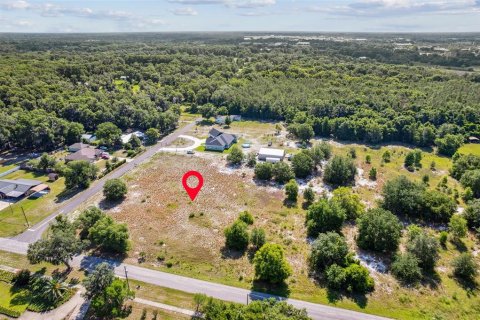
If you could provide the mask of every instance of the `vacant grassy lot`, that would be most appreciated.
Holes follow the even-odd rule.
[[[11,174],[7,175],[4,179],[33,179],[41,181],[50,186],[50,192],[46,195],[38,199],[26,198],[23,199],[0,211],[0,237],[6,237],[13,236],[22,232],[27,228],[24,216],[22,212],[22,207],[31,226],[41,221],[61,205],[62,202],[69,197],[69,193],[64,191],[65,189],[64,178],[61,178],[54,182],[47,182],[49,178],[45,175],[32,172],[27,172],[23,170],[19,170]]]
[[[415,289],[403,288],[389,275],[370,269],[376,281],[376,292],[362,297],[336,297],[329,294],[326,289],[315,284],[308,276],[307,260],[309,249],[304,225],[305,211],[300,207],[288,208],[283,205],[284,192],[274,186],[256,186],[252,180],[253,172],[249,169],[232,169],[227,167],[221,156],[211,155],[211,159],[202,157],[190,157],[160,154],[149,163],[139,167],[125,178],[129,186],[129,194],[123,203],[109,210],[116,219],[128,223],[134,245],[126,261],[137,264],[141,252],[146,253],[147,259],[142,265],[151,268],[246,288],[262,289],[253,280],[253,267],[251,263],[251,251],[242,255],[225,250],[223,231],[225,227],[235,220],[239,212],[249,209],[256,219],[254,226],[266,228],[268,241],[283,244],[295,274],[288,280],[288,288],[269,288],[274,292],[306,300],[402,319],[430,319],[435,316],[441,318],[476,319],[478,314],[478,288],[464,288],[451,277],[450,261],[462,250],[450,244],[447,250],[442,250],[437,269],[438,280]],[[366,152],[372,153],[372,165],[379,165],[380,173],[388,177],[394,172],[408,174],[401,166],[401,146],[395,153],[390,164],[380,167],[378,159],[383,150],[364,150],[358,145],[357,158],[360,168]],[[189,200],[180,183],[182,175],[188,170],[197,170],[203,174],[206,183],[194,203]],[[437,157],[429,155],[425,157],[423,170],[429,170],[430,157],[438,161],[438,171],[448,169],[448,163]],[[356,228],[346,225],[343,231],[354,251],[356,249],[354,239]],[[380,186],[369,187],[357,186],[360,195],[374,197]],[[472,237],[464,242],[467,248],[478,252],[479,248]],[[366,254],[373,261],[389,262],[381,257]],[[334,151],[338,153],[349,152],[346,148],[338,145]],[[422,171],[410,174],[413,179],[420,179]],[[436,175],[432,173],[431,185],[435,184]]]

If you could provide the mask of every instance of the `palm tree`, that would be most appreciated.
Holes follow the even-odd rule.
[[[53,278],[43,277],[42,289],[41,293],[43,297],[52,302],[55,302],[60,300],[64,295],[68,289],[68,287],[60,280],[56,278]]]

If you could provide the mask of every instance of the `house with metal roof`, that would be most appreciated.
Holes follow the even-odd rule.
[[[28,194],[29,191],[35,187],[42,184],[42,182],[37,180],[23,179],[11,180],[8,179],[4,180],[0,180],[0,198],[19,198]]]
[[[285,156],[285,151],[281,149],[267,148],[261,148],[258,154],[258,160],[269,162],[273,163],[278,162],[283,160]]]
[[[219,151],[223,151],[230,148],[233,144],[237,142],[237,138],[235,135],[222,132],[214,128],[212,129],[211,129],[209,133],[209,137],[206,139],[205,148],[207,150]]]

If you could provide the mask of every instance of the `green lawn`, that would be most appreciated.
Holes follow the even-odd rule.
[[[466,154],[473,154],[479,156],[480,156],[480,144],[464,144],[458,151],[459,153]]]
[[[12,164],[8,165],[1,165],[0,168],[0,173],[6,172],[7,171],[17,166],[17,164]]]
[[[13,236],[22,232],[27,228],[24,216],[22,212],[22,206],[30,225],[34,225],[42,220],[55,210],[60,204],[61,199],[68,197],[68,194],[64,194],[63,192],[65,188],[63,177],[54,182],[47,182],[48,178],[46,175],[41,175],[31,172],[27,172],[23,170],[19,170],[3,178],[8,179],[32,179],[39,180],[49,185],[51,190],[50,193],[40,198],[36,199],[25,198],[0,211],[0,237],[8,237]]]
[[[10,310],[22,313],[26,310],[29,303],[29,291],[25,289],[16,289],[11,285],[4,282],[0,281],[0,307],[6,308]]]

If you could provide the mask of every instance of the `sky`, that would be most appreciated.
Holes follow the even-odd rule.
[[[164,32],[187,31],[298,31],[321,32],[480,32],[480,0],[341,0],[337,1],[325,0],[219,0],[85,0],[81,1],[67,0],[60,1],[24,0],[0,0],[0,32],[17,32],[66,33],[89,32]]]

